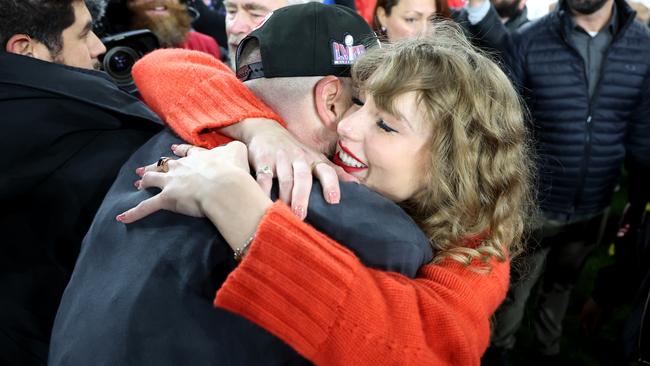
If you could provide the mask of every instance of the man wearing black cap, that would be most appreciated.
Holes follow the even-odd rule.
[[[128,226],[115,222],[114,216],[156,193],[133,188],[134,170],[168,153],[170,144],[182,142],[168,129],[149,141],[127,162],[102,205],[84,242],[81,254],[57,315],[50,355],[50,364],[193,364],[248,365],[301,364],[308,363],[275,337],[242,318],[212,307],[213,298],[222,281],[236,264],[229,248],[209,221],[163,211]],[[303,144],[327,152],[335,125],[350,104],[349,75],[350,55],[357,55],[371,31],[357,14],[344,8],[313,3],[280,9],[266,23],[245,40],[239,56],[247,65],[241,65],[239,74],[255,94],[273,106],[291,131],[296,131]],[[399,207],[360,185],[341,184],[342,202],[337,205],[328,205],[319,193],[311,194],[307,221],[351,248],[368,265],[401,272],[412,277],[420,266],[431,259],[430,247],[425,237]],[[255,106],[254,96],[241,99],[242,88],[218,95],[214,85],[237,88],[232,74],[218,72],[219,65],[210,56],[184,51],[161,50],[146,56],[135,70],[136,79],[157,74],[159,79],[140,84],[143,94],[155,109],[165,113],[176,132],[191,139],[186,122],[222,121],[228,113],[241,115]],[[248,122],[264,123],[268,121],[248,120],[225,130],[246,137]],[[166,100],[157,99],[150,93],[154,83],[168,95]],[[201,99],[202,104],[187,108],[187,99]],[[198,132],[195,141],[209,140],[210,134]],[[277,127],[276,122],[269,122],[264,129]],[[345,45],[348,34],[352,39],[352,45]],[[193,130],[202,131],[204,126],[195,125]],[[238,100],[243,104],[233,105],[229,101]],[[213,94],[202,94],[211,89]]]

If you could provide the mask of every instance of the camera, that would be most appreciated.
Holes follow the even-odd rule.
[[[157,37],[149,30],[144,29],[120,33],[102,38],[107,51],[100,59],[103,69],[108,75],[112,77],[118,86],[123,90],[131,94],[137,95],[137,88],[133,80],[131,72],[132,68],[136,61],[151,51],[160,47]]]

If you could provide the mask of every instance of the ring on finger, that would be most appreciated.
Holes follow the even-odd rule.
[[[256,171],[256,175],[258,176],[262,174],[266,174],[272,176],[273,176],[273,172],[271,168],[268,166],[263,166]]]
[[[166,173],[169,171],[169,167],[168,163],[170,159],[169,157],[161,157],[156,164],[156,170],[157,172]]]

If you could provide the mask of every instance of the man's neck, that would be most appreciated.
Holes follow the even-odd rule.
[[[605,26],[609,21],[611,17],[613,12],[614,0],[610,0],[602,6],[602,8],[595,12],[587,15],[575,12],[573,12],[573,18],[576,24],[587,32],[598,32],[605,27]]]

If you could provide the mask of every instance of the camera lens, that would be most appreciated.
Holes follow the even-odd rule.
[[[128,53],[120,52],[113,55],[109,60],[109,68],[117,74],[122,74],[129,71],[135,63],[135,59]]]
[[[131,76],[131,70],[136,61],[141,57],[133,48],[121,46],[112,49],[103,57],[103,64],[104,70],[117,81],[130,80]]]

